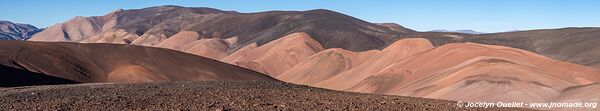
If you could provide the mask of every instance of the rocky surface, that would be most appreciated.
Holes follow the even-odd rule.
[[[40,86],[19,87],[11,88],[0,88],[0,108],[6,110],[364,110],[431,110],[433,111],[442,110],[529,110],[527,109],[502,109],[498,108],[476,109],[458,107],[453,101],[398,96],[389,96],[343,92],[322,89],[290,84],[281,82],[265,81],[205,81],[203,82],[174,82],[152,83],[139,83],[135,84],[125,83],[113,83]]]

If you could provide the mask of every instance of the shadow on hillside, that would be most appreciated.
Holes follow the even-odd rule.
[[[41,85],[46,85],[65,84],[69,84],[78,83],[78,82],[70,80],[60,78],[47,75],[28,71],[18,69],[10,67],[4,66],[0,66],[0,87],[15,87],[20,86]]]

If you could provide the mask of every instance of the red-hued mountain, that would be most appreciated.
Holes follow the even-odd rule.
[[[256,64],[248,68],[260,71],[264,71],[280,80],[295,83],[338,90],[359,92],[422,97],[467,101],[518,101],[551,102],[561,95],[562,91],[568,88],[596,83],[600,81],[600,70],[593,68],[555,60],[524,50],[501,46],[487,45],[472,43],[455,43],[435,47],[426,39],[415,38],[399,40],[383,50],[376,50],[361,52],[354,52],[341,49],[327,49],[306,58],[289,68],[283,67],[277,67],[273,68],[266,65]],[[277,62],[286,60],[268,59],[259,59],[262,63],[275,62],[279,64],[291,64],[288,62]],[[275,57],[280,58],[292,58],[297,53],[291,52]],[[287,70],[282,73],[269,73],[269,70]]]

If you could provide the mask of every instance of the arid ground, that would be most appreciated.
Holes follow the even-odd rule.
[[[182,82],[138,83],[134,84],[128,83],[99,83],[64,85],[32,86],[24,87],[4,88],[0,89],[0,108],[4,109],[19,110],[364,110],[409,110],[413,111],[420,110],[429,110],[433,111],[444,110],[484,110],[482,109],[470,109],[458,107],[454,101],[421,98],[413,97],[391,96],[342,92],[280,82],[266,81],[212,81],[194,82],[188,81]],[[527,110],[525,109],[502,109],[493,108],[485,110]]]

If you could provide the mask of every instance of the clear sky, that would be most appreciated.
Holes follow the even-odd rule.
[[[0,20],[6,20],[21,23],[26,23],[41,27],[45,27],[65,21],[76,16],[92,16],[103,15],[116,9],[133,9],[163,5],[177,5],[191,7],[209,7],[224,10],[232,10],[240,12],[256,12],[274,10],[296,10],[327,9],[339,12],[371,22],[393,22],[415,30],[424,31],[439,29],[457,30],[464,29],[470,29],[483,32],[500,32],[504,31],[572,27],[600,27],[600,0],[416,0],[410,1],[394,0],[278,0],[7,0],[1,2],[0,13]]]

